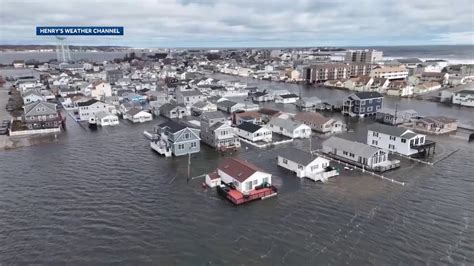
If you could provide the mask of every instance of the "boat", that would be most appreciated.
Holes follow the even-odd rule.
[[[89,128],[93,130],[97,129],[97,122],[95,118],[96,117],[90,117],[88,122]]]
[[[159,134],[153,133],[148,132],[150,131],[145,130],[143,133],[143,134],[147,139],[152,140],[157,140],[159,136],[157,135]]]

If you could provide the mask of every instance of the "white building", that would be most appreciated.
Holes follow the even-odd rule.
[[[152,114],[139,109],[134,107],[123,114],[124,119],[127,119],[134,123],[142,123],[147,122],[152,120],[153,118]]]
[[[278,165],[295,173],[297,177],[303,178],[304,177],[311,179],[315,181],[324,181],[333,176],[338,175],[338,171],[330,167],[330,161],[327,159],[321,157],[315,156],[308,152],[293,148],[287,148],[279,151],[277,158]]]
[[[90,100],[76,103],[77,109],[78,107],[79,119],[81,121],[89,121],[89,118],[95,118],[96,114],[102,112],[106,112],[114,114],[116,111],[115,107],[113,106],[97,100],[96,99],[92,99]]]
[[[93,82],[90,89],[90,96],[98,100],[102,100],[106,98],[104,97],[108,97],[112,96],[112,91],[111,86],[109,83],[102,81],[95,81],[97,82]]]
[[[424,145],[426,140],[426,136],[422,134],[418,134],[408,129],[380,124],[374,124],[369,126],[367,136],[367,144],[375,147],[393,152],[399,153],[408,156],[410,156],[418,153],[417,149],[412,147],[420,146]]]
[[[408,68],[407,70],[405,66],[379,66],[374,68],[371,72],[371,76],[373,77],[384,78],[391,80],[400,79],[405,79],[407,78],[409,73]]]
[[[227,158],[217,169],[217,173],[223,182],[227,184],[233,184],[237,190],[243,194],[247,194],[256,188],[254,187],[264,184],[271,184],[271,174],[263,171],[257,167],[250,163],[237,158]]]
[[[268,128],[257,125],[247,122],[243,122],[236,127],[236,129],[235,133],[239,136],[243,138],[254,142],[259,141],[271,142],[272,140],[272,132]]]
[[[291,94],[292,93],[288,94],[284,94],[275,96],[275,103],[282,103],[286,104],[291,103],[296,103],[299,98],[299,96],[295,94]]]
[[[102,126],[114,126],[119,124],[119,120],[117,116],[113,114],[107,113],[109,112],[102,112],[104,111],[100,112],[95,115],[96,117],[97,125]]]
[[[462,106],[474,107],[474,90],[469,90],[465,89],[467,90],[456,91],[458,92],[453,93],[452,103],[454,104],[458,104]]]
[[[286,136],[290,138],[309,138],[311,135],[311,128],[303,123],[299,123],[293,120],[289,119],[285,119],[277,117],[273,117],[268,123],[268,127],[272,132],[280,134]]]

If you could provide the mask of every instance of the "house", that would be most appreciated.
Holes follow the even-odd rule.
[[[424,133],[437,135],[440,134],[444,134],[453,132],[457,130],[457,119],[441,116],[427,116],[425,117],[421,117],[414,119],[409,123],[403,124],[404,127],[410,128]]]
[[[370,86],[370,91],[376,91],[380,93],[385,93],[390,83],[389,79],[381,77],[375,77],[374,79],[373,77],[373,82]]]
[[[307,97],[303,98],[300,98],[297,102],[296,104],[299,109],[303,111],[304,110],[314,110],[319,106],[322,104],[322,100],[317,97]]]
[[[372,69],[370,76],[376,78],[385,78],[391,81],[392,80],[402,80],[407,78],[409,73],[408,69],[405,66],[401,65],[399,66],[378,66]]]
[[[433,81],[428,81],[419,84],[415,86],[413,92],[416,94],[423,94],[437,90],[441,89],[441,85],[439,82]]]
[[[417,116],[419,114],[414,110],[398,110],[386,108],[383,108],[376,112],[376,120],[377,120],[383,123],[393,125],[398,125],[400,124],[409,122]]]
[[[97,100],[95,99],[91,99],[86,101],[80,102],[76,102],[76,105],[78,109],[78,115],[79,115],[78,119],[81,121],[88,121],[90,117],[91,118],[95,118],[96,114],[100,112],[116,113],[115,107],[113,106]]]
[[[106,79],[108,83],[114,84],[118,82],[119,80],[123,79],[123,72],[124,71],[116,69],[118,70],[110,70],[106,72]]]
[[[296,103],[299,98],[299,96],[295,94],[291,93],[289,94],[285,94],[276,96],[275,99],[275,103],[281,103],[285,104],[292,103]]]
[[[205,115],[201,116],[201,140],[208,145],[217,149],[223,151],[230,149],[234,150],[240,148],[240,140],[234,132],[234,128],[230,124],[230,123],[225,116],[221,116],[221,112],[206,113],[212,115]]]
[[[325,134],[327,133],[331,134],[332,133],[338,133],[342,132],[346,130],[346,124],[340,121],[333,119],[325,117],[319,113],[311,112],[300,112],[295,115],[294,119],[308,126],[313,130],[317,132]]]
[[[386,90],[386,94],[390,96],[404,97],[408,97],[413,95],[414,92],[413,88],[414,89],[412,85],[410,85],[407,81],[403,80],[395,80],[390,82]]]
[[[448,84],[449,80],[449,74],[447,73],[426,72],[423,72],[420,77],[421,81],[426,82],[437,82],[444,86],[444,85]]]
[[[107,97],[112,96],[112,92],[111,85],[108,83],[101,80],[100,80],[93,82],[91,85],[90,92],[90,96],[96,99],[97,100],[103,100],[103,98]]]
[[[346,97],[343,103],[342,113],[352,116],[356,116],[363,117],[371,115],[375,115],[378,110],[382,108],[383,104],[383,95],[377,92],[357,92]]]
[[[184,117],[185,116],[189,116],[191,115],[190,110],[183,105],[178,104],[175,102],[170,102],[172,103],[167,103],[162,105],[159,110],[161,116],[163,116],[172,119],[178,118],[179,119]]]
[[[236,129],[235,133],[239,136],[245,139],[255,142],[260,141],[271,142],[272,140],[272,131],[265,127],[251,123],[247,122],[243,122],[236,127]]]
[[[223,183],[228,184],[232,184],[237,191],[245,195],[250,194],[254,190],[263,185],[269,184],[273,183],[271,179],[272,175],[269,173],[267,173],[256,166],[248,162],[238,158],[228,158],[224,160],[224,161],[217,169],[217,173]]]
[[[25,61],[23,60],[14,60],[12,64],[14,68],[25,68]]]
[[[261,117],[262,123],[267,123],[271,118],[276,117],[277,117],[282,114],[279,110],[277,110],[269,108],[262,108],[257,112],[261,114]]]
[[[255,102],[262,102],[273,101],[275,97],[274,98],[274,94],[271,94],[265,90],[263,91],[258,91],[252,94],[252,100]]]
[[[112,126],[117,125],[119,124],[119,120],[117,116],[114,114],[113,114],[103,111],[96,113],[95,118],[96,116],[97,125],[102,126]]]
[[[333,136],[322,143],[322,151],[329,156],[334,158],[340,160],[371,170],[382,171],[399,166],[399,161],[390,162],[388,159],[388,153],[383,150],[363,143],[352,141]]]
[[[330,177],[338,175],[338,171],[329,166],[330,162],[329,160],[319,156],[314,156],[309,152],[294,148],[286,148],[288,149],[283,149],[278,152],[277,160],[278,166],[282,167],[291,171],[295,173],[297,177],[303,178],[304,177],[311,179],[315,181],[325,181]]]
[[[185,90],[183,91],[179,90],[177,91],[176,92],[176,99],[178,104],[183,104],[183,105],[191,107],[192,106],[196,103],[204,100],[205,99],[202,93],[196,90]]]
[[[24,111],[23,120],[29,130],[39,129],[60,128],[63,120],[60,113],[58,112],[56,104],[42,101],[36,101],[26,104],[24,107]]]
[[[153,120],[153,118],[152,114],[142,110],[138,108],[133,108],[124,113],[122,118],[127,119],[134,123],[142,123],[147,122]]]
[[[38,101],[43,101],[45,100],[41,93],[33,89],[29,90],[25,93],[22,95],[23,99],[23,102],[26,104]]]
[[[248,111],[246,112],[238,111],[233,113],[233,122],[235,125],[239,125],[244,122],[247,122],[259,125],[263,124],[262,118],[262,114],[260,112],[254,111]]]
[[[223,112],[231,113],[235,112],[239,110],[244,110],[245,105],[243,104],[228,100],[224,100],[216,103],[218,110],[225,111]]]
[[[350,90],[359,91],[369,91],[375,79],[369,76],[360,76],[358,77],[351,78],[345,81],[343,86],[348,89]]]
[[[474,107],[474,90],[470,90],[466,89],[465,90],[461,90],[454,93],[453,92],[452,102],[453,104],[457,104],[463,106]]]
[[[369,126],[367,134],[367,144],[378,148],[408,156],[411,156],[419,153],[418,147],[424,146],[426,141],[426,135],[418,134],[408,129],[404,128],[380,124],[376,123]]]
[[[339,80],[328,80],[324,82],[324,86],[331,87],[340,88],[344,88],[345,86],[344,87],[344,82]]]
[[[205,182],[208,187],[212,188],[220,185],[221,183],[221,179],[218,174],[217,171],[205,175]]]
[[[217,105],[213,103],[206,101],[198,101],[200,102],[196,102],[191,108],[191,110],[195,113],[200,114],[208,112],[212,112],[217,111]]]
[[[285,119],[277,117],[273,117],[269,122],[267,126],[272,132],[280,134],[286,136],[290,138],[309,138],[311,135],[311,128],[305,124],[299,123],[294,120],[290,119]]]
[[[180,156],[200,152],[200,144],[199,129],[187,127],[174,121],[170,120],[157,125],[154,129],[154,131],[158,136],[157,140],[152,141],[150,145],[152,149],[159,153],[168,157],[173,156]]]

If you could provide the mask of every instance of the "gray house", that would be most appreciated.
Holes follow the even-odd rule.
[[[152,141],[150,145],[152,149],[159,153],[168,157],[173,156],[180,156],[200,152],[200,144],[199,129],[187,127],[174,121],[170,120],[160,124],[155,127],[154,132],[158,135],[157,139]]]
[[[379,111],[383,106],[383,100],[384,96],[377,92],[358,92],[348,96],[343,103],[342,113],[355,117],[354,116],[364,117],[370,115],[375,115],[377,111]]]
[[[162,105],[159,110],[160,115],[171,119],[179,118],[183,118],[185,116],[189,116],[190,114],[190,110],[183,105],[182,104],[178,104],[174,102],[170,102],[172,103],[167,103]]]
[[[240,141],[238,137],[234,134],[234,128],[230,126],[230,122],[224,114],[219,111],[214,112],[204,113],[201,117],[201,140],[210,146],[223,151],[230,149],[236,149],[240,147]]]
[[[192,106],[196,103],[205,99],[202,93],[196,90],[192,90],[182,91],[178,90],[177,92],[176,90],[176,99],[178,103],[179,104],[183,104],[186,106]]]

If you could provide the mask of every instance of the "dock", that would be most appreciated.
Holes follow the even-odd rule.
[[[262,200],[273,197],[277,195],[277,191],[276,187],[272,186],[267,187],[263,187],[259,189],[252,190],[249,194],[243,194],[237,190],[228,185],[222,184],[224,185],[217,186],[217,193],[225,197],[235,205],[240,205],[252,201],[258,200]]]

